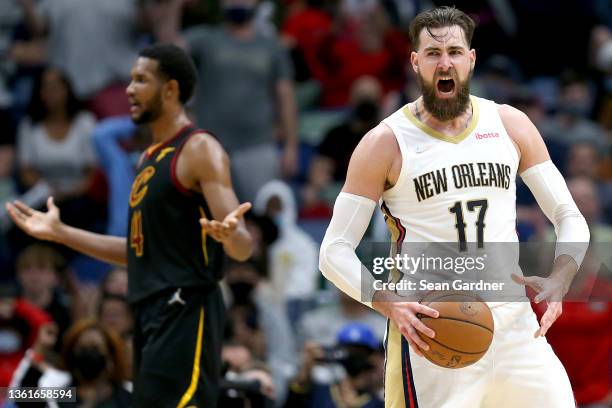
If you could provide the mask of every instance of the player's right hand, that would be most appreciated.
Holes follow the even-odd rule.
[[[429,345],[423,341],[418,332],[431,338],[435,338],[435,332],[424,324],[417,316],[419,314],[435,318],[439,317],[439,312],[436,310],[417,302],[410,302],[402,301],[402,297],[394,293],[378,291],[374,296],[373,301],[373,307],[385,316],[394,322],[413,350],[418,356],[423,356],[423,350],[429,350]]]
[[[237,208],[229,213],[221,222],[214,220],[209,220],[205,217],[200,219],[200,223],[204,231],[218,242],[223,243],[231,238],[231,236],[238,227],[241,220],[246,212],[249,211],[252,206],[250,202],[247,202],[242,204]]]
[[[16,200],[11,203],[6,203],[6,209],[9,215],[18,227],[28,234],[38,239],[53,241],[57,239],[57,232],[61,225],[59,208],[54,204],[53,197],[49,197],[47,201],[48,212],[43,212],[35,210],[20,201]]]

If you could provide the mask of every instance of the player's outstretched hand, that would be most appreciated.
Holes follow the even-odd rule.
[[[555,321],[562,313],[562,300],[565,293],[564,285],[559,279],[551,278],[546,278],[534,276],[527,277],[511,274],[512,278],[515,282],[532,288],[537,294],[533,302],[538,303],[543,301],[547,301],[547,308],[540,321],[540,328],[534,334],[535,338],[542,336],[543,337]]]
[[[247,202],[242,204],[237,208],[228,214],[223,221],[209,220],[204,217],[199,220],[202,227],[206,232],[209,235],[217,241],[222,243],[229,239],[234,231],[238,228],[240,220],[244,215],[252,206],[250,202]]]
[[[417,332],[421,332],[422,334],[431,338],[435,338],[435,332],[424,324],[417,316],[419,314],[435,318],[439,317],[439,312],[434,309],[417,302],[404,302],[398,294],[380,291],[375,294],[373,301],[374,308],[396,324],[399,330],[406,339],[416,354],[423,357],[423,350],[429,350],[428,344],[424,342]]]
[[[59,208],[54,204],[53,197],[49,197],[47,201],[48,212],[43,212],[35,210],[20,201],[16,200],[11,203],[6,203],[6,208],[9,215],[18,227],[28,234],[38,239],[52,241],[56,240],[58,231],[61,225]]]

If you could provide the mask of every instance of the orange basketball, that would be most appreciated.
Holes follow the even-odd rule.
[[[477,295],[461,292],[431,292],[419,302],[438,311],[440,317],[434,318],[420,314],[418,316],[424,324],[432,329],[436,334],[433,339],[419,332],[420,337],[430,346],[430,350],[423,350],[424,355],[428,360],[437,365],[446,368],[461,368],[474,364],[486,353],[493,339],[494,323],[492,314],[488,306]]]

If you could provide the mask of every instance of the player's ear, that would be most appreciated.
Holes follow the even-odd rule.
[[[178,81],[174,80],[176,79],[172,79],[168,81],[167,81],[165,85],[164,94],[163,96],[166,98],[172,98],[173,96],[177,98],[178,100],[179,94],[179,86]]]
[[[471,49],[469,52],[471,61],[471,69],[473,70],[475,65],[476,59],[476,51],[475,49]]]
[[[413,69],[415,73],[417,73],[419,72],[418,61],[418,53],[414,51],[412,51],[410,57],[410,61]]]

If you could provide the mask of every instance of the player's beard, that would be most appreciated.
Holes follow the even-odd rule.
[[[455,81],[456,92],[455,96],[449,99],[441,99],[436,96],[436,87],[435,83],[429,83],[422,77],[420,73],[417,74],[423,97],[423,101],[426,109],[432,116],[441,121],[449,121],[463,114],[467,109],[469,103],[470,87],[470,81],[474,70],[470,70],[468,77],[465,81],[460,81],[455,73],[449,72]]]
[[[163,103],[161,95],[161,89],[158,89],[153,97],[147,105],[143,107],[141,114],[135,118],[133,118],[133,122],[137,124],[145,124],[150,123],[154,121],[162,115],[163,109]]]

